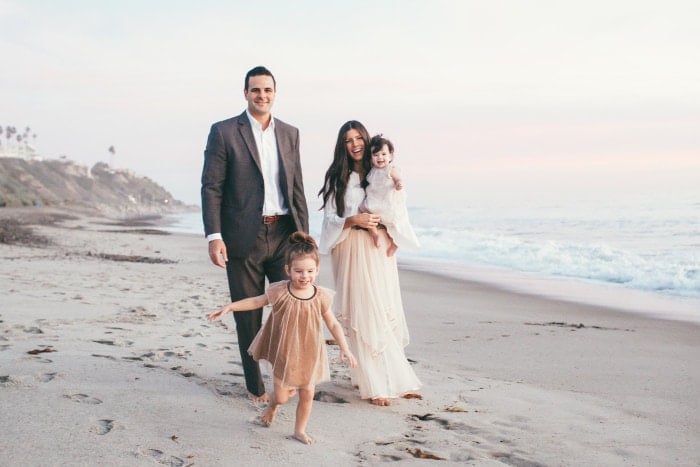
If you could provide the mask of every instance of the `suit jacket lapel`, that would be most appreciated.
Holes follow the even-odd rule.
[[[286,201],[289,203],[288,187],[290,186],[289,181],[292,177],[291,170],[291,164],[288,159],[288,155],[293,153],[292,149],[289,146],[289,139],[287,134],[282,132],[280,128],[282,126],[277,122],[275,122],[275,135],[277,143],[278,153],[278,158],[280,166],[280,184],[281,190]]]
[[[259,154],[253,134],[251,124],[245,111],[238,117],[239,131],[244,142],[250,154],[261,173],[262,173],[261,163]]]

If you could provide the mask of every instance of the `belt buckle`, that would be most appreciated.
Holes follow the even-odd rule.
[[[274,223],[277,219],[277,215],[272,215],[274,216],[263,216],[263,224],[268,225]]]

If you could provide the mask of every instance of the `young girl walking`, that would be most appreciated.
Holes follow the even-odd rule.
[[[271,304],[272,310],[267,320],[252,342],[248,352],[257,361],[264,359],[272,365],[274,389],[270,402],[261,416],[262,423],[266,426],[271,425],[279,407],[285,403],[298,392],[299,398],[297,406],[294,437],[306,445],[314,442],[306,433],[306,427],[311,413],[315,384],[330,379],[330,375],[322,326],[323,321],[339,346],[341,360],[354,369],[357,365],[355,357],[349,350],[341,326],[330,309],[334,292],[328,289],[314,285],[319,269],[320,257],[314,238],[302,232],[296,232],[288,239],[291,244],[287,252],[285,270],[290,279],[270,284],[265,294],[233,302],[208,315],[208,321],[220,319],[226,313],[252,310]]]

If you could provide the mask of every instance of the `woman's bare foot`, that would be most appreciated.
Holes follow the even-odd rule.
[[[294,438],[303,443],[308,445],[313,443],[314,441],[313,439],[309,437],[306,433],[302,432],[300,432],[294,434]]]
[[[390,399],[378,397],[379,398],[374,398],[370,399],[370,403],[374,405],[381,406],[388,406],[392,405]]]
[[[404,394],[400,397],[407,399],[418,399],[422,400],[423,399],[421,394],[409,392]]]
[[[261,421],[264,426],[270,427],[276,415],[279,406],[274,404],[270,404],[264,411],[261,417]]]
[[[249,393],[249,400],[250,400],[255,403],[269,403],[270,399],[269,395],[266,393],[261,394],[263,395],[258,396],[251,393]]]

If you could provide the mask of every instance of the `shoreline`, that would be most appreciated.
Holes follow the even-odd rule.
[[[399,250],[398,254],[399,269],[425,272],[440,277],[454,278],[490,284],[505,291],[545,296],[557,300],[562,300],[578,303],[586,303],[659,318],[696,323],[700,323],[700,297],[687,296],[628,287],[622,284],[565,276],[553,276],[542,273],[518,271],[494,266],[460,263],[437,258],[417,257],[408,252],[406,256]],[[196,229],[200,228],[201,222],[200,212],[192,211],[194,218],[188,215],[184,224],[180,225],[172,222],[178,216],[170,217],[170,222],[165,229],[172,233],[192,233],[192,221],[196,221]],[[320,218],[316,215],[312,220],[320,226]],[[317,239],[319,231],[311,232]],[[203,231],[195,234],[203,237]]]
[[[553,300],[576,304],[598,306],[618,312],[637,314],[663,320],[678,321],[700,325],[700,298],[671,295],[666,295],[650,291],[628,288],[620,284],[604,283],[576,278],[553,276],[481,266],[471,266],[411,258],[407,260],[399,260],[399,269],[424,273],[440,278],[461,280],[491,286],[503,292],[544,297]]]
[[[0,397],[4,413],[0,449],[7,465],[105,464],[114,465],[230,465],[234,460],[241,465],[350,465],[395,462],[423,465],[428,455],[443,459],[444,465],[697,465],[700,455],[700,403],[696,395],[700,382],[700,326],[597,306],[508,291],[492,285],[401,268],[400,277],[411,342],[405,351],[423,385],[423,400],[399,400],[385,409],[361,402],[337,356],[337,347],[328,346],[333,381],[319,384],[308,430],[317,443],[308,447],[289,438],[293,431],[295,400],[283,407],[271,429],[256,423],[263,408],[247,401],[232,320],[208,324],[204,315],[228,301],[225,272],[209,263],[202,237],[191,234],[155,235],[143,226],[112,228],[103,219],[76,214],[74,218],[31,227],[52,242],[46,247],[0,244]],[[333,288],[328,258],[324,256],[319,284]]]

